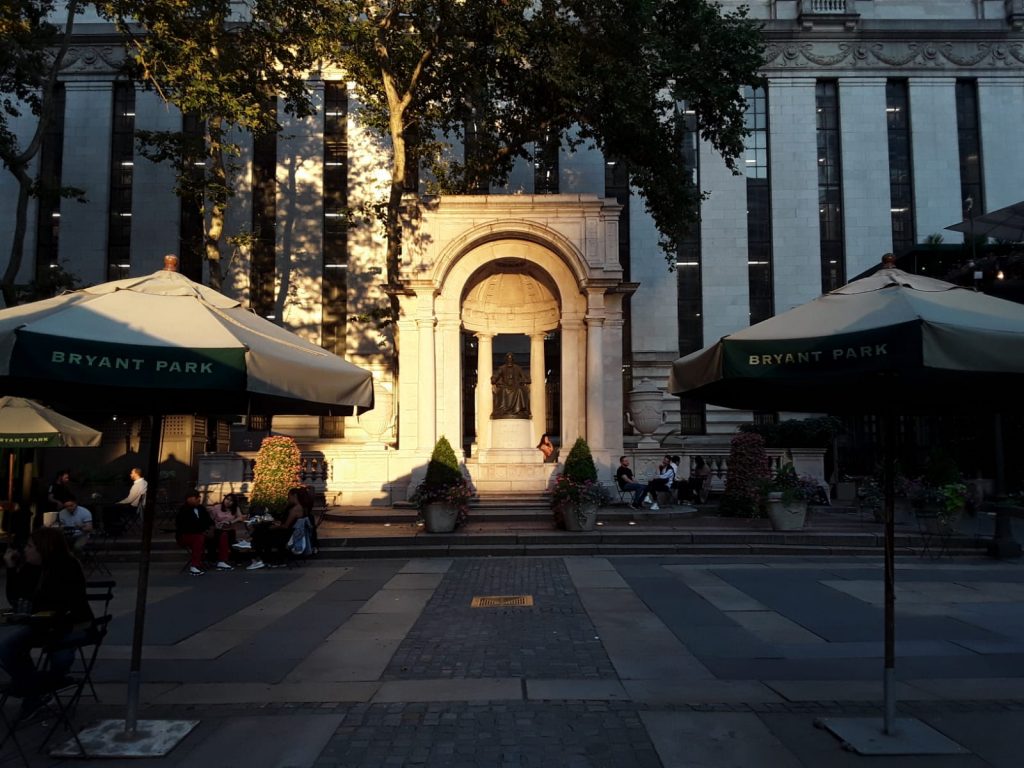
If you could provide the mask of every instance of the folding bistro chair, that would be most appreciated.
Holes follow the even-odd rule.
[[[916,509],[915,514],[922,543],[920,557],[928,556],[933,560],[948,556],[952,559],[952,553],[948,550],[953,531],[952,527],[943,524],[937,511],[928,509]]]

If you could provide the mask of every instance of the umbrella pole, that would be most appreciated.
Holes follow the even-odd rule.
[[[883,475],[885,518],[884,551],[884,676],[883,680],[884,702],[884,734],[894,736],[895,710],[894,678],[895,658],[894,646],[895,634],[894,555],[894,507],[896,463],[896,417],[891,413],[882,413],[881,420],[883,443]]]
[[[160,451],[161,447],[163,419],[161,415],[153,415],[149,418],[151,422],[147,477],[149,482],[143,514],[143,533],[138,574],[137,591],[132,643],[132,649],[126,703],[125,737],[133,739],[137,726],[137,714],[140,690],[140,675],[148,586],[151,547],[155,516],[154,511],[158,488]]]

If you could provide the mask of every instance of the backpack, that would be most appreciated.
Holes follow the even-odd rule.
[[[308,555],[313,553],[313,550],[310,538],[309,523],[308,519],[304,517],[295,522],[292,535],[288,543],[288,548],[291,553],[295,555]]]

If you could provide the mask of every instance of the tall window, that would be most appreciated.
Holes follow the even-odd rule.
[[[348,250],[347,245],[349,215],[348,208],[348,96],[346,83],[333,81],[325,83],[324,126],[324,194],[322,305],[322,346],[340,356],[344,356],[346,351]],[[344,419],[340,417],[320,417],[320,432],[322,437],[344,437]]]
[[[703,347],[702,289],[701,270],[701,241],[699,221],[693,221],[685,236],[679,241],[676,256],[678,333],[680,354],[684,355]],[[699,142],[695,111],[683,101],[677,107],[683,130],[681,135],[680,158],[695,193],[699,195],[700,181]],[[701,402],[680,398],[681,434],[703,434],[706,429],[705,407]]]
[[[678,244],[676,258],[679,349],[681,356],[697,350],[703,346],[703,335],[700,221],[691,222],[689,230]],[[682,141],[680,149],[681,161],[696,194],[699,189],[699,147],[695,112],[684,102],[678,106],[683,123]]]
[[[538,195],[559,194],[559,162],[560,136],[557,131],[549,130],[545,137],[535,145],[534,162],[534,193]]]
[[[132,210],[132,192],[134,157],[135,92],[133,82],[115,82],[113,88],[113,114],[111,148],[109,214],[107,252],[107,273],[109,281],[129,277]]]
[[[276,271],[277,133],[272,131],[254,136],[252,182],[252,212],[251,225],[253,237],[250,270],[250,307],[259,315],[270,318],[274,316]]]
[[[960,170],[961,200],[964,201],[965,212],[975,217],[985,212],[985,205],[982,180],[981,147],[978,108],[977,83],[974,79],[957,80],[955,89]],[[968,213],[968,198],[973,204]]]
[[[908,84],[906,80],[891,80],[886,84],[886,112],[888,132],[889,171],[893,252],[898,255],[912,249],[916,242],[913,211],[913,186]]]
[[[51,279],[50,272],[59,268],[60,189],[62,176],[62,168],[66,91],[64,83],[56,83],[53,94],[53,111],[41,144],[39,177],[42,181],[39,198],[36,237],[36,280],[41,283],[48,283]]]
[[[186,113],[183,117],[182,132],[188,143],[188,151],[192,164],[186,192],[181,196],[179,224],[179,248],[180,272],[196,282],[202,280],[204,250],[203,189],[203,180],[205,176],[205,127],[203,121],[194,113]]]
[[[842,198],[842,172],[840,150],[840,132],[838,84],[834,81],[818,81],[816,89],[817,144],[820,238],[821,285],[823,293],[836,289],[845,282],[844,228]]]
[[[766,90],[762,87],[754,88],[746,85],[743,92],[747,103],[746,116],[746,126],[750,133],[746,139],[745,163],[747,202],[748,268],[750,307],[750,323],[754,324],[774,315],[774,300],[772,264],[771,192],[770,183],[768,141],[769,133]]]

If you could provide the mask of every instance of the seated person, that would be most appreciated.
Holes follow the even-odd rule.
[[[548,434],[546,433],[542,435],[537,447],[541,451],[544,463],[549,463],[554,461],[554,457],[555,447],[551,441]]]
[[[701,455],[694,458],[694,464],[689,478],[685,484],[681,485],[679,495],[680,501],[691,500],[697,503],[704,503],[707,498],[707,493],[711,478],[711,470]]]
[[[649,509],[652,511],[656,511],[660,509],[657,500],[657,493],[661,491],[670,491],[672,483],[675,477],[671,456],[665,454],[658,468],[659,474],[647,484],[644,494],[650,494],[652,503]]]
[[[279,560],[271,560],[272,556],[283,556],[284,551],[292,535],[296,521],[306,517],[307,512],[302,502],[304,489],[293,488],[288,491],[286,510],[282,519],[256,525],[253,530],[252,539],[252,546],[256,556],[246,570],[253,570],[281,564]]]
[[[625,456],[620,456],[620,464],[615,473],[615,480],[620,490],[627,492],[633,492],[633,498],[630,507],[634,509],[640,509],[642,504],[643,497],[646,492],[646,485],[641,483],[635,482],[633,472],[629,466],[629,459]]]
[[[216,528],[227,532],[229,536],[233,534],[235,541],[231,546],[236,549],[243,550],[251,549],[250,535],[246,523],[247,517],[242,511],[235,495],[229,493],[222,498],[221,502],[210,507],[210,515]]]
[[[54,523],[54,527],[62,528],[75,552],[81,552],[90,538],[90,534],[93,530],[93,520],[91,512],[87,509],[78,505],[76,497],[69,493],[60,510]]]
[[[27,717],[44,704],[41,696],[47,692],[45,687],[60,684],[73,663],[75,651],[73,646],[49,653],[49,668],[45,671],[37,670],[31,654],[32,649],[59,641],[73,641],[79,634],[83,640],[93,616],[86,594],[86,581],[81,567],[69,548],[63,532],[54,528],[39,528],[30,535],[23,554],[12,547],[5,552],[4,560],[8,573],[8,596],[17,609],[33,613],[33,620],[26,624],[10,627],[0,637],[0,665],[10,677],[14,694],[22,698],[19,720]]]
[[[214,523],[206,509],[200,502],[200,496],[197,490],[191,490],[186,497],[186,503],[179,508],[176,517],[176,539],[180,545],[191,550],[190,574],[194,576],[201,575],[205,572],[202,567],[204,549],[207,541],[215,537],[218,550],[219,559],[215,569],[222,571],[234,570],[227,561],[230,553],[227,531],[215,529]]]
[[[141,519],[143,507],[148,489],[148,482],[143,476],[141,468],[133,467],[130,471],[130,477],[132,481],[132,486],[126,497],[113,504],[111,508],[114,517],[118,519],[122,528],[133,521]]]

